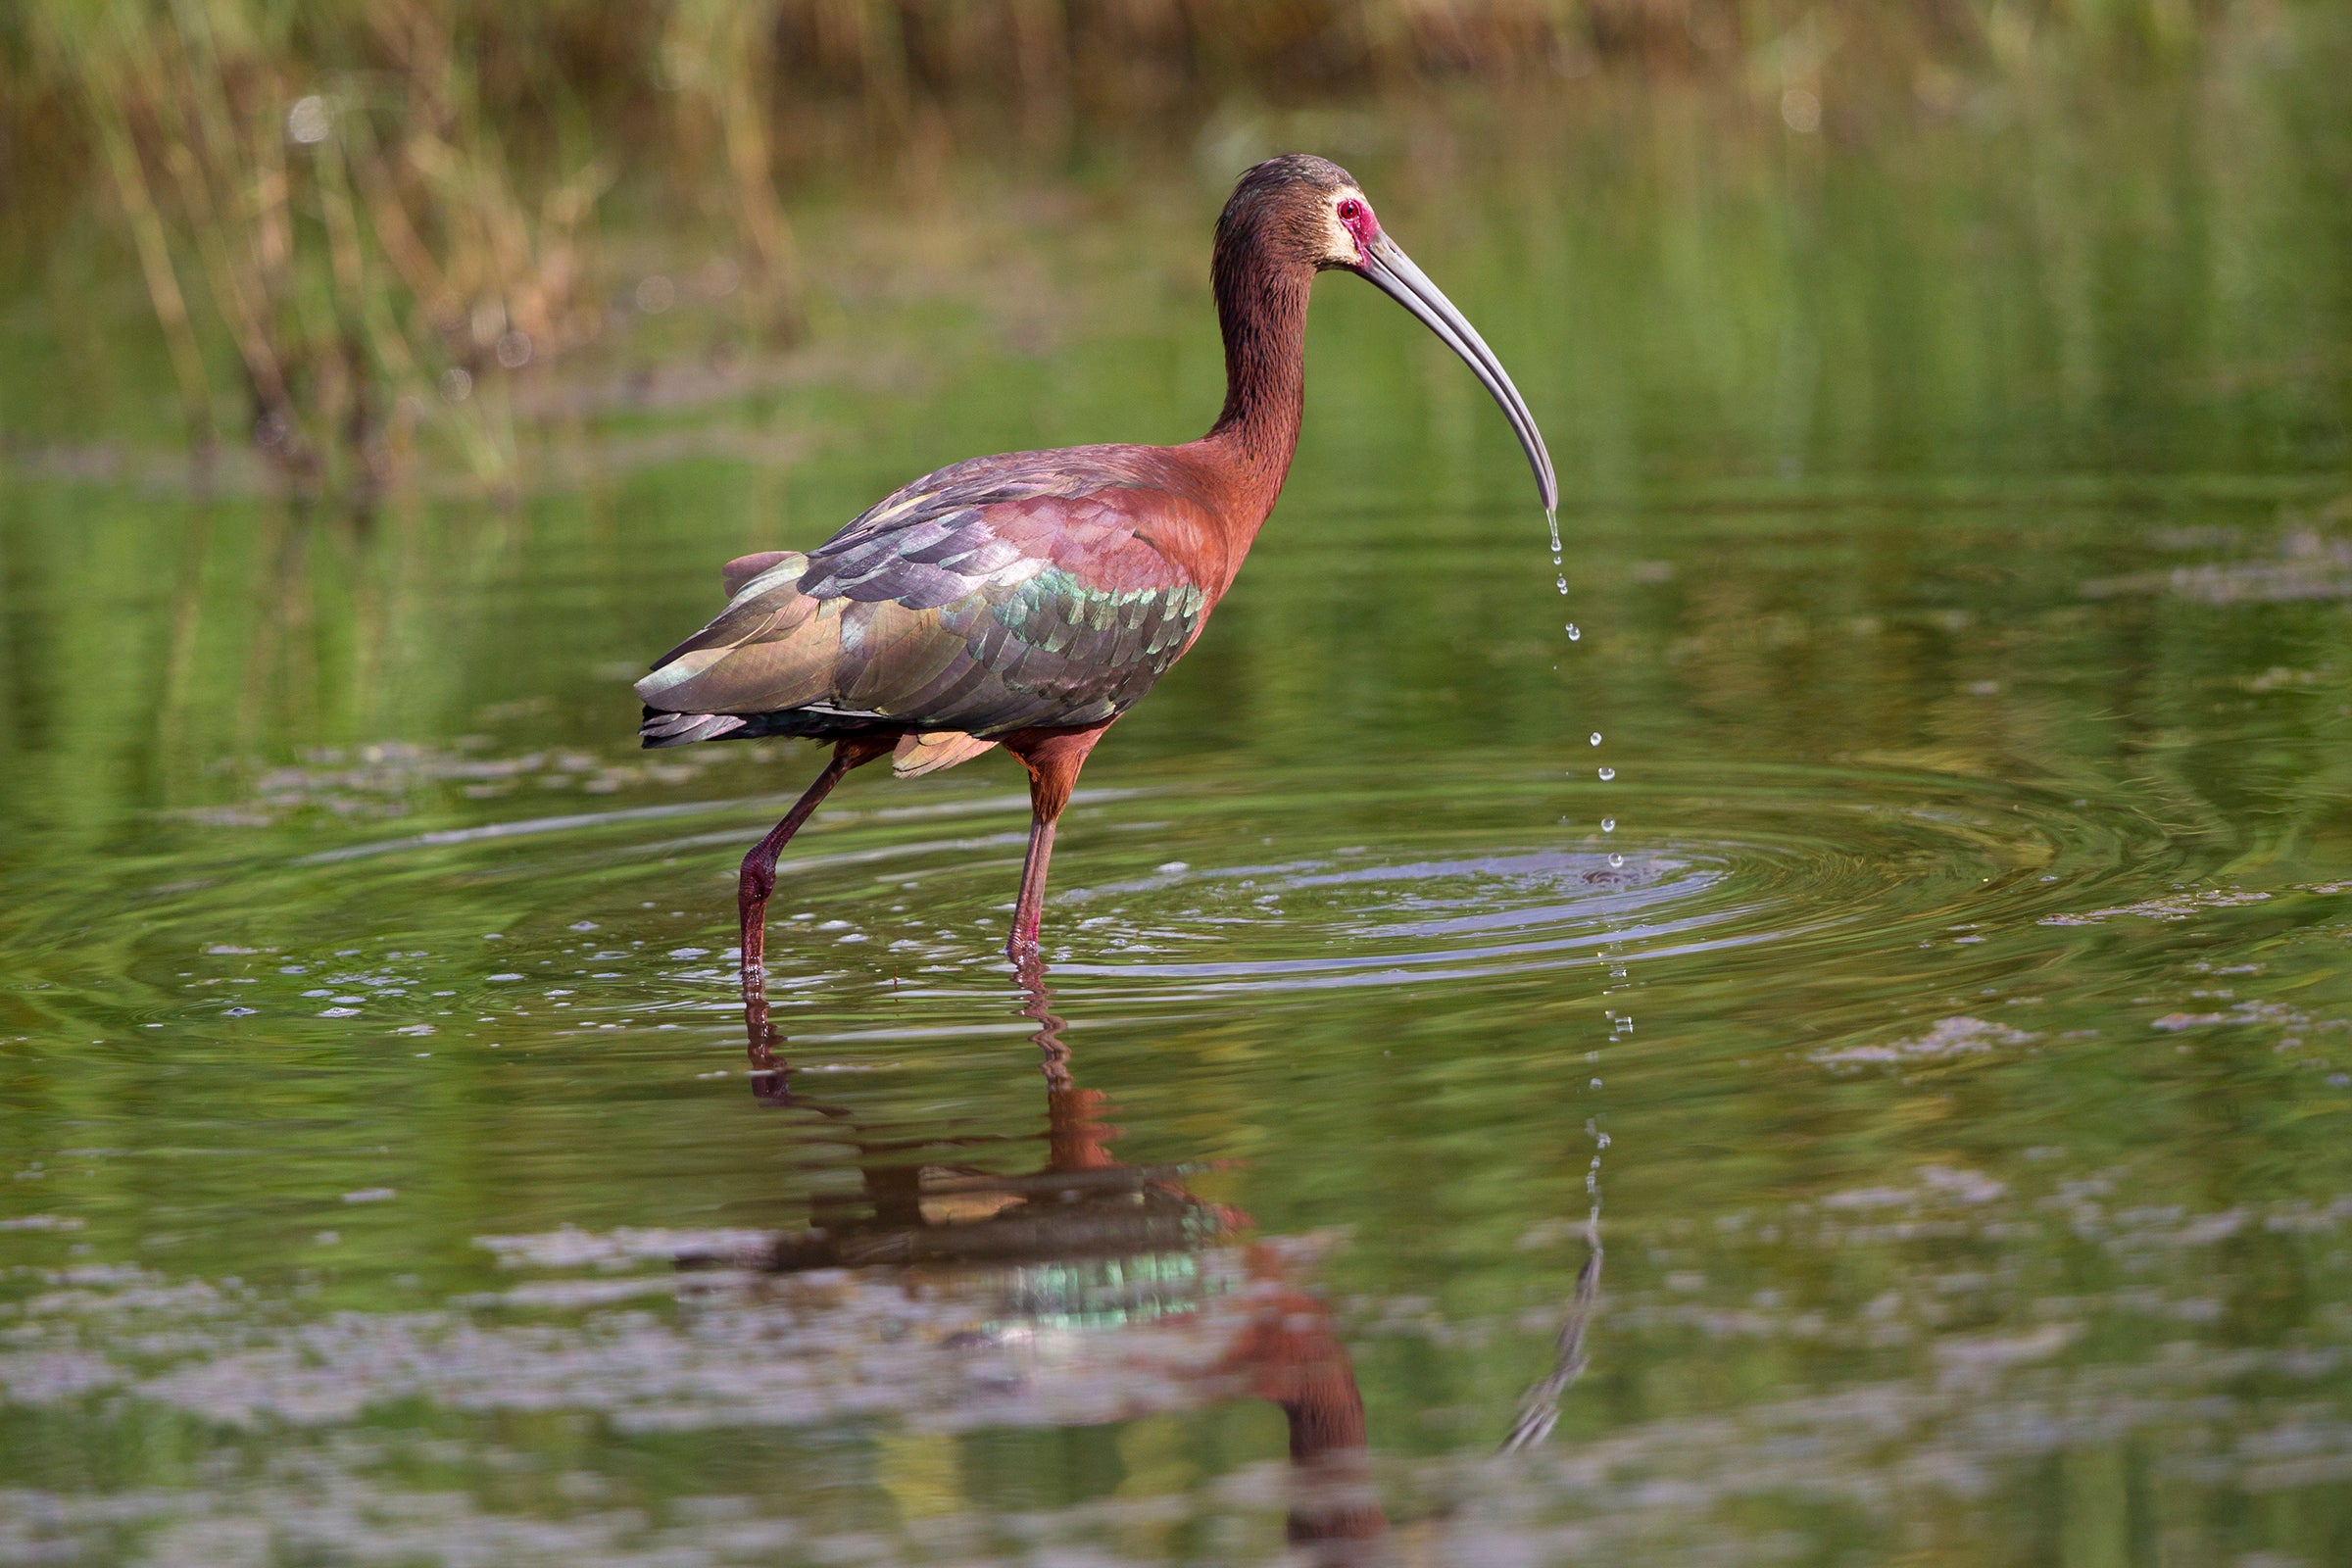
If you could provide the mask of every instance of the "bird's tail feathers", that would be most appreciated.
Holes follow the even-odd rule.
[[[667,748],[726,737],[744,728],[748,722],[745,716],[736,714],[673,712],[647,708],[639,731],[643,747],[647,749]]]

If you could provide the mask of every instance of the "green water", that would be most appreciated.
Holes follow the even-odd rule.
[[[1001,757],[915,784],[859,773],[785,858],[769,951],[781,1075],[750,1076],[730,959],[733,863],[818,763],[788,745],[638,754],[628,678],[716,605],[715,565],[745,549],[813,542],[894,483],[973,451],[1192,433],[1217,402],[1201,263],[1218,181],[948,204],[911,285],[848,288],[815,349],[749,389],[532,426],[537,478],[509,506],[435,482],[368,511],[279,501],[230,470],[210,495],[138,441],[168,389],[125,315],[118,360],[31,370],[85,329],[19,309],[0,545],[0,1563],[1233,1562],[1278,1559],[1293,1515],[1332,1560],[2279,1565],[2352,1559],[2352,240],[2345,140],[2318,83],[2253,74],[2226,90],[1910,131],[1862,147],[1736,135],[1697,111],[1350,155],[1392,226],[1503,354],[1561,460],[1564,596],[1507,429],[1458,364],[1351,279],[1318,288],[1305,445],[1279,513],[1202,643],[1099,750],[1060,838],[1041,995],[999,956],[1027,817]],[[1365,1437],[1294,1466],[1278,1393],[1361,1396]],[[1573,1321],[1584,1354],[1546,1438],[1497,1454]],[[810,224],[812,250],[891,229],[849,207]]]

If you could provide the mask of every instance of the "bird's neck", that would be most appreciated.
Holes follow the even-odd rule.
[[[1253,246],[1221,247],[1213,265],[1214,287],[1225,351],[1228,395],[1218,420],[1203,439],[1237,480],[1244,524],[1251,536],[1273,508],[1294,456],[1302,419],[1305,319],[1313,268],[1271,261]]]

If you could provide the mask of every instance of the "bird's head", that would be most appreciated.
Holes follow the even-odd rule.
[[[1557,508],[1557,481],[1539,428],[1500,363],[1469,322],[1384,230],[1368,198],[1348,172],[1327,160],[1304,154],[1287,154],[1263,162],[1245,172],[1218,221],[1216,255],[1220,270],[1250,254],[1279,266],[1347,270],[1365,277],[1413,315],[1467,363],[1509,418],[1536,477],[1546,510]]]
[[[1360,269],[1380,228],[1369,202],[1348,171],[1327,160],[1300,153],[1268,159],[1244,172],[1219,221],[1219,249],[1248,248],[1271,260],[1296,267]]]

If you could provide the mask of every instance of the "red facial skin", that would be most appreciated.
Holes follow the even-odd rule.
[[[1359,266],[1368,262],[1371,244],[1381,233],[1379,222],[1368,203],[1357,197],[1342,199],[1337,209],[1337,216],[1357,243]]]

